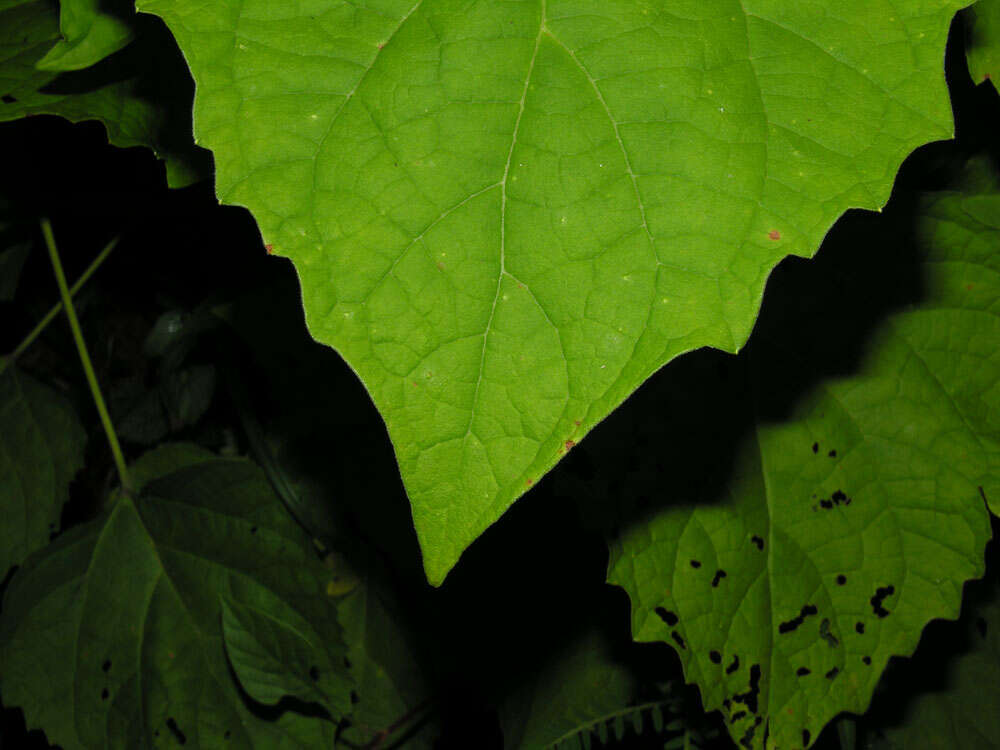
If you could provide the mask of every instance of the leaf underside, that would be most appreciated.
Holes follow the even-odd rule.
[[[127,19],[134,13],[128,0],[83,0],[60,0],[59,7],[61,40],[55,44],[35,66],[41,70],[60,71],[80,70],[96,63],[127,45],[133,37],[133,30]]]
[[[990,534],[988,507],[1000,511],[1000,305],[1000,192],[992,187],[931,195],[924,200],[915,245],[905,225],[866,216],[820,260],[781,268],[749,347],[737,359],[703,356],[681,363],[641,404],[650,417],[633,436],[608,435],[608,441],[650,446],[634,462],[615,498],[621,535],[613,539],[608,579],[630,593],[634,636],[641,641],[664,640],[679,653],[688,681],[699,684],[706,710],[721,709],[734,739],[752,747],[788,748],[809,746],[829,720],[842,711],[864,712],[889,657],[911,654],[928,620],[958,615],[964,581],[983,574],[983,550]]]
[[[388,427],[411,504],[429,581],[439,584],[469,544],[653,372],[681,353],[705,346],[737,351],[749,335],[769,272],[785,254],[811,255],[845,208],[883,206],[901,160],[920,144],[951,136],[952,122],[943,73],[944,38],[961,0],[829,0],[806,4],[769,0],[477,0],[375,0],[314,4],[280,0],[140,0],[138,9],[161,16],[175,35],[196,80],[195,136],[216,155],[216,191],[221,201],[250,208],[270,249],[293,260],[299,272],[308,327],[316,339],[336,348],[363,380]]]

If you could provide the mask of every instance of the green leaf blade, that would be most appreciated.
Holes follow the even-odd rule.
[[[13,301],[22,269],[31,249],[31,243],[24,242],[13,245],[0,252],[0,302],[9,302]]]
[[[227,653],[244,689],[256,700],[266,704],[276,704],[286,695],[322,705],[332,717],[345,715],[349,710],[343,676],[334,668],[330,655],[319,644],[319,635],[307,632],[312,629],[291,611],[282,612],[280,607],[271,607],[266,611],[222,599],[223,630]]]
[[[243,461],[212,458],[183,447],[167,447],[138,462],[136,476],[146,480],[142,498],[119,497],[105,517],[75,529],[32,558],[14,578],[6,596],[0,628],[0,671],[5,700],[24,709],[29,726],[43,726],[50,740],[66,748],[155,746],[184,740],[198,747],[301,748],[333,745],[333,724],[287,712],[276,722],[261,720],[245,705],[230,672],[223,643],[221,593],[246,607],[282,607],[311,623],[328,650],[340,649],[335,607],[325,592],[327,574],[302,533],[287,515],[256,468]],[[347,704],[346,682],[335,705]]]
[[[110,143],[120,147],[144,146],[152,149],[165,163],[168,185],[179,188],[204,179],[211,170],[209,155],[193,143],[190,116],[191,83],[169,35],[149,24],[137,22],[140,50],[134,44],[86,69],[64,72],[42,69],[37,65],[60,43],[59,17],[55,4],[42,1],[0,0],[0,122],[41,114],[59,115],[73,122],[97,120],[105,126]]]
[[[12,566],[21,564],[28,555],[46,545],[51,534],[58,529],[62,507],[68,498],[70,482],[82,466],[86,435],[79,418],[69,400],[53,388],[37,381],[7,361],[6,367],[0,374],[0,507],[4,520],[0,527],[0,570],[5,575]]]
[[[967,60],[970,74],[976,85],[993,79],[994,83],[1000,75],[1000,3],[995,0],[980,0],[965,12],[967,27]]]
[[[60,0],[60,31],[63,38],[36,63],[39,70],[60,71],[70,71],[83,69],[92,65],[126,46],[133,39],[133,31],[128,16],[133,13],[129,3],[117,3],[118,7],[109,7],[107,3],[96,0]]]
[[[433,694],[428,682],[428,665],[421,663],[413,646],[415,638],[402,608],[386,578],[386,571],[375,553],[355,547],[357,571],[343,560],[333,563],[345,580],[342,586],[351,588],[338,603],[338,614],[349,649],[352,676],[357,686],[351,721],[339,737],[345,747],[364,746],[383,736],[390,744],[405,736],[405,746],[421,750],[432,748],[438,727],[436,717],[429,715],[435,710]]]
[[[941,64],[948,23],[962,2],[852,3],[848,11],[766,2],[689,4],[672,9],[640,2],[480,2],[470,6],[439,0],[330,5],[319,14],[275,3],[216,3],[210,10],[190,0],[145,0],[139,8],[163,17],[178,40],[199,86],[195,104],[196,136],[215,153],[219,199],[251,208],[267,244],[297,264],[308,326],[315,338],[336,348],[357,372],[386,421],[411,503],[428,579],[439,584],[467,546],[649,376],[677,355],[706,345],[736,352],[749,335],[770,270],[786,254],[812,255],[834,221],[849,207],[881,208],[901,160],[923,142],[951,136],[952,124]]]
[[[904,231],[871,218],[854,239],[869,262],[863,278],[849,258],[826,260],[797,296],[791,284],[806,273],[787,271],[764,312],[751,346],[735,363],[696,361],[674,387],[694,398],[698,413],[687,414],[679,396],[653,408],[671,416],[670,426],[657,428],[665,445],[677,444],[677,430],[692,440],[711,425],[728,422],[732,445],[716,436],[719,456],[700,456],[689,474],[681,468],[687,456],[674,457],[666,503],[642,516],[613,543],[609,579],[627,590],[633,602],[633,634],[639,640],[664,640],[680,654],[687,679],[700,685],[705,708],[723,710],[734,738],[760,747],[766,725],[772,747],[808,745],[838,712],[865,712],[878,679],[891,655],[911,655],[928,620],[958,616],[964,582],[983,574],[983,550],[990,535],[988,505],[995,511],[1000,421],[996,385],[1000,380],[997,256],[1000,198],[994,186],[931,195],[923,201],[916,249],[900,241]],[[664,476],[659,467],[638,474],[624,496],[649,492],[649,475]],[[693,394],[717,392],[710,411]]]
[[[596,631],[586,633],[572,643],[551,663],[545,664],[531,680],[505,699],[500,709],[501,725],[504,731],[505,745],[513,750],[539,750],[578,740],[581,734],[595,734],[620,712],[624,714],[637,695],[636,679],[623,664],[615,661],[602,634]]]

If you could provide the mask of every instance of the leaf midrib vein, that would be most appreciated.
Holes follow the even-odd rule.
[[[494,320],[504,276],[507,275],[505,261],[507,183],[518,134],[525,109],[525,105],[542,38],[545,31],[546,13],[546,0],[541,0],[541,9],[538,34],[535,39],[533,52],[529,64],[519,104],[519,109],[512,133],[510,146],[500,184],[501,191],[499,272],[496,289],[490,312],[483,335],[483,343],[476,382],[471,404],[465,439],[471,435],[480,388],[483,378],[488,338]]]

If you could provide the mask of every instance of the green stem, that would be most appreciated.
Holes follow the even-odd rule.
[[[106,434],[117,469],[122,487],[127,494],[131,491],[131,483],[122,451],[101,393],[75,310],[56,247],[50,223],[47,219],[42,219],[42,230],[53,266],[62,301],[93,398]]]
[[[44,330],[48,325],[63,309],[62,301],[56,303],[53,307],[21,342],[11,354],[0,362],[0,374],[9,363],[17,359],[34,341]],[[97,270],[119,242],[117,237],[110,241],[69,290],[70,296],[74,296]]]

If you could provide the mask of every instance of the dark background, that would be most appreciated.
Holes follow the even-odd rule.
[[[74,125],[50,116],[0,124],[0,222],[8,222],[10,235],[36,242],[13,304],[0,304],[0,351],[10,351],[59,296],[37,230],[40,217],[51,218],[68,278],[75,279],[110,238],[120,236],[121,244],[79,297],[81,316],[102,385],[133,377],[155,379],[155,369],[140,349],[144,338],[161,313],[257,296],[268,314],[266,341],[285,340],[287,348],[265,344],[248,351],[236,345],[225,355],[246,363],[247,390],[257,419],[266,427],[293,424],[282,436],[300,471],[317,476],[332,488],[333,526],[379,548],[404,607],[420,621],[415,638],[431,652],[444,650],[450,655],[432,668],[444,729],[441,748],[501,748],[502,738],[493,702],[574,635],[596,627],[648,684],[679,676],[678,662],[666,644],[634,645],[629,636],[629,603],[623,591],[605,585],[607,550],[602,534],[582,521],[579,505],[558,491],[563,479],[585,482],[624,471],[617,457],[602,460],[599,449],[575,452],[474,544],[439,591],[426,586],[406,501],[382,421],[352,373],[333,351],[310,343],[303,332],[294,275],[287,261],[267,257],[252,217],[242,209],[218,206],[209,183],[167,191],[162,167],[147,150],[109,147],[103,127],[95,123]],[[990,85],[974,87],[965,72],[961,25],[955,24],[946,64],[956,114],[957,140],[920,149],[903,166],[887,214],[911,212],[915,192],[944,186],[965,157],[988,150],[996,160],[1000,101]],[[91,436],[86,467],[74,483],[63,525],[89,518],[108,484],[112,464],[87,396],[65,323],[56,321],[22,362],[26,368],[69,385]],[[877,695],[876,708],[885,716],[897,715],[914,686],[931,687],[946,655],[964,647],[957,624],[938,622],[926,629],[917,661],[894,660],[883,682],[893,687]],[[242,451],[250,449],[239,403],[219,392],[199,425],[172,437],[220,445],[232,439]],[[587,439],[599,447],[602,436],[627,432],[649,415],[642,405],[654,388],[670,386],[666,368]],[[39,732],[26,733],[20,710],[6,707],[0,715],[0,748],[49,747]],[[330,408],[307,428],[295,427],[297,389],[308,395],[321,391]],[[870,216],[851,211],[830,235],[820,256]],[[203,341],[191,356],[195,361],[216,362],[218,348]],[[629,740],[628,747],[662,747],[662,739]],[[817,747],[837,747],[832,724]],[[146,446],[125,443],[128,458],[134,459]],[[996,575],[995,542],[990,553],[992,576]],[[720,355],[698,352],[688,359]]]

